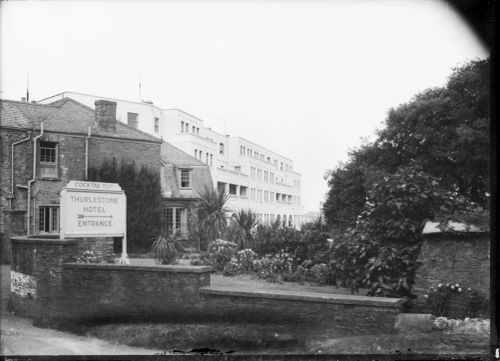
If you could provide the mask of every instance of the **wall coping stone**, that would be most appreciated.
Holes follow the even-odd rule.
[[[58,245],[60,244],[65,245],[69,245],[76,244],[81,241],[77,239],[68,239],[60,240],[62,239],[53,238],[35,237],[18,236],[16,237],[11,237],[11,241],[14,243],[37,244]]]
[[[248,291],[235,289],[234,287],[209,286],[200,288],[200,293],[209,295],[257,298],[276,299],[296,301],[314,302],[340,304],[346,304],[364,306],[369,307],[400,308],[405,300],[401,298],[396,298],[374,297],[354,295],[333,294],[314,292],[302,292],[279,290],[256,290]]]
[[[213,268],[210,266],[179,265],[132,265],[105,263],[82,263],[71,262],[62,264],[64,268],[73,269],[110,270],[124,271],[144,271],[155,272],[178,273],[209,273],[213,272]]]

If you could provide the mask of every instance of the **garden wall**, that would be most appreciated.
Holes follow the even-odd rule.
[[[312,329],[316,328],[322,330],[344,328],[361,332],[389,331],[394,329],[396,317],[401,310],[403,299],[331,294],[308,292],[300,292],[269,290],[250,291],[246,290],[236,290],[223,287],[207,287],[200,290],[206,303],[205,308],[213,317],[219,320],[234,320],[250,322],[288,323],[291,327]]]
[[[123,322],[135,320],[164,322],[193,320],[199,322],[209,321],[285,323],[300,330],[318,327],[320,329],[345,327],[368,331],[375,329],[393,329],[396,317],[400,310],[402,300],[349,295],[339,295],[277,291],[267,292],[247,290],[220,289],[210,286],[211,267],[182,265],[156,265],[150,260],[132,260],[132,266],[110,263],[75,263],[76,259],[83,251],[91,249],[101,257],[112,254],[112,238],[98,239],[60,239],[24,238],[12,239],[11,308],[19,314],[32,318],[38,326],[70,326],[81,322]]]
[[[210,285],[210,274],[213,268],[206,266],[160,265],[142,266],[138,265],[97,264],[67,263],[64,267],[63,279],[64,289],[64,295],[59,301],[60,312],[55,316],[62,318],[75,318],[80,320],[117,319],[123,322],[128,319],[138,319],[142,320],[153,319],[182,319],[184,315],[188,316],[195,306],[200,303],[199,288]]]
[[[490,232],[460,232],[448,233],[436,232],[423,235],[423,242],[418,259],[421,264],[417,270],[415,279],[414,292],[418,296],[416,304],[423,305],[425,292],[431,287],[435,287],[440,283],[444,284],[448,283],[453,284],[458,283],[464,292],[464,297],[457,297],[452,307],[452,313],[458,313],[466,307],[465,302],[469,302],[470,298],[465,295],[468,287],[478,291],[488,299],[490,292]]]
[[[62,288],[63,283],[62,279],[63,267],[64,262],[74,262],[84,251],[93,250],[96,255],[101,258],[112,257],[113,253],[113,238],[86,238],[61,240],[53,238],[29,237],[13,237],[11,241],[11,308],[19,314],[35,318],[48,317],[56,311],[58,306],[55,300],[59,299],[64,292]]]

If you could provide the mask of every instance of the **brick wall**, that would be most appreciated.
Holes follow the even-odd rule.
[[[211,267],[199,266],[132,266],[105,264],[77,264],[71,263],[65,265],[63,280],[65,294],[60,300],[58,318],[75,318],[81,320],[111,319],[116,318],[122,321],[130,318],[143,320],[152,319],[171,319],[188,316],[194,307],[200,302],[199,289],[210,284],[210,277]],[[74,310],[77,304],[79,309]]]
[[[38,234],[39,206],[59,205],[59,195],[61,190],[71,180],[84,180],[85,168],[85,136],[81,135],[62,134],[51,132],[46,132],[39,140],[58,143],[57,172],[57,177],[52,179],[42,179],[38,177],[32,188],[31,221],[25,222],[26,226],[30,225],[30,234]],[[12,211],[27,211],[27,189],[14,187],[14,194],[12,199],[10,194],[11,172],[11,144],[25,138],[30,133],[20,130],[13,130],[2,128],[0,132],[1,139],[0,146],[0,177],[1,181],[0,192],[0,238],[3,264],[9,262],[9,243],[11,227],[6,230],[6,225],[12,224]],[[104,158],[115,157],[119,161],[123,158],[134,160],[139,168],[143,164],[155,168],[159,173],[160,163],[160,144],[117,139],[92,137],[89,142],[89,166],[98,165]],[[25,186],[32,177],[33,149],[33,140],[15,146],[14,183]],[[9,201],[10,197],[12,201],[12,209],[9,209]],[[36,174],[40,174],[40,167],[38,163]],[[37,136],[38,132],[30,134],[32,137]],[[39,145],[38,141],[37,155],[39,155]],[[25,229],[22,234],[27,234]]]
[[[253,322],[278,323],[286,323],[292,328],[302,328],[326,330],[330,329],[347,328],[351,330],[355,329],[361,333],[365,332],[390,331],[394,329],[396,317],[401,309],[401,301],[395,302],[390,306],[377,305],[371,300],[362,301],[356,304],[350,304],[323,299],[309,300],[307,296],[283,296],[278,293],[265,296],[257,294],[241,296],[229,291],[225,294],[201,291],[204,299],[204,309],[206,314],[210,315],[212,319],[220,321],[229,321],[233,320]]]
[[[116,139],[102,138],[95,137],[90,139],[89,144],[89,166],[98,166],[103,160],[107,159],[116,158],[119,164],[122,159],[134,160],[137,166],[145,165],[152,168],[160,174],[160,144],[143,142],[133,142]]]
[[[11,292],[11,307],[20,314],[43,320],[58,312],[58,304],[54,301],[61,298],[64,291],[62,287],[63,263],[68,262],[74,262],[83,251],[92,250],[100,257],[112,256],[112,238],[90,238],[61,240],[44,238],[17,237],[12,239],[11,282],[12,287],[17,287],[16,292]]]
[[[435,234],[425,235],[418,259],[421,264],[417,270],[414,287],[414,291],[417,296],[417,305],[422,308],[424,304],[423,296],[430,287],[434,287],[441,283],[458,283],[464,290],[469,287],[480,292],[489,299],[490,292],[490,233],[461,233],[454,234]],[[452,306],[452,314],[459,314],[463,312],[465,306],[463,303],[469,300],[464,296]]]

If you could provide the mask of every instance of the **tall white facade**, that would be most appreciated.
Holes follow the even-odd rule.
[[[210,166],[215,188],[226,190],[230,197],[227,206],[233,212],[242,209],[250,209],[257,213],[261,224],[273,223],[279,216],[281,222],[289,226],[300,226],[303,222],[304,209],[301,203],[301,175],[294,170],[292,160],[238,136],[223,135],[205,126],[202,120],[179,109],[162,109],[149,102],[135,102],[73,92],[65,92],[39,101],[46,104],[67,97],[71,98],[94,109],[94,100],[103,99],[117,102],[117,120],[153,135],[157,136]]]

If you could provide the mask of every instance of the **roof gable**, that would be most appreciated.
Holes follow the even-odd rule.
[[[44,104],[20,102],[7,100],[1,100],[1,126],[35,130],[40,130],[42,121],[44,130],[74,134],[87,134],[90,126],[92,135],[115,138],[145,141],[160,143],[160,139],[134,128],[117,121],[116,127],[116,131],[105,130],[97,126],[95,119],[95,114],[93,109],[70,98],[65,98],[50,104]]]

